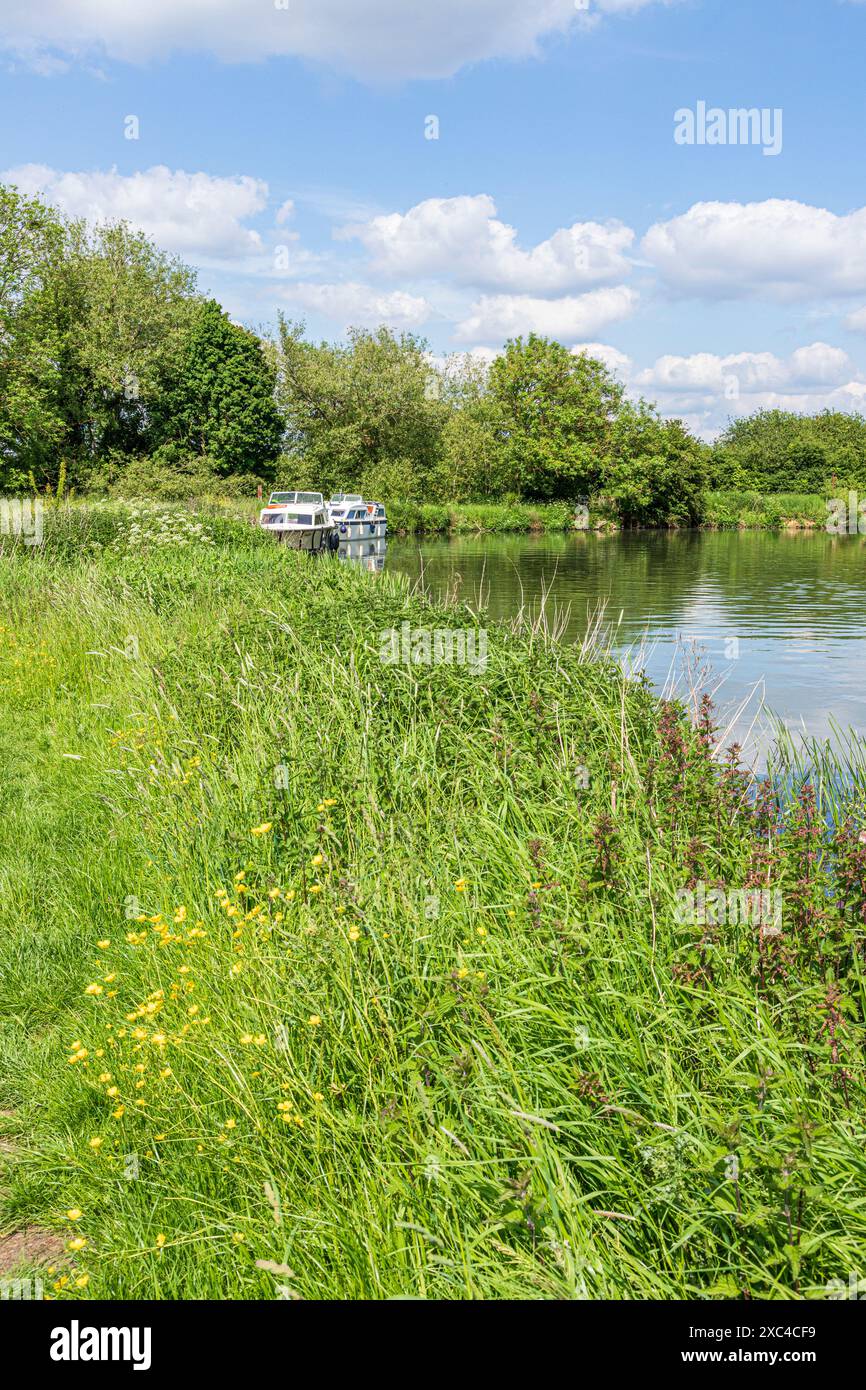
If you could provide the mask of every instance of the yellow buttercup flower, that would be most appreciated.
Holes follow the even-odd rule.
[[[311,860],[311,864],[315,867],[320,867],[324,862],[324,856],[320,853],[315,854]]]
[[[97,941],[96,945],[99,949],[104,950],[110,947],[111,943],[110,939],[104,939]]]
[[[89,983],[84,992],[87,995],[95,996],[100,994],[104,991],[102,985],[95,983]]]
[[[162,1233],[158,1233],[155,1239],[155,1243],[156,1247],[161,1249],[166,1243],[167,1237]]]
[[[66,1216],[69,1221],[78,1221],[83,1215],[81,1209],[75,1208],[67,1209]]]
[[[99,1136],[89,1139],[89,1145],[92,1149],[97,1150],[103,1145],[104,1141],[102,1137]]]
[[[308,1022],[309,1026],[313,1027],[317,1027],[321,1025],[322,1021],[320,1015],[314,1014],[309,1017]]]
[[[74,1238],[67,1243],[67,1249],[70,1251],[75,1252],[79,1251],[85,1247],[87,1243],[86,1238],[79,1236]]]
[[[454,883],[454,887],[456,891],[461,892],[465,891],[467,884],[467,880],[464,878],[460,878]]]
[[[262,836],[268,833],[272,828],[272,822],[265,822],[258,826],[251,829],[251,834],[255,836]]]

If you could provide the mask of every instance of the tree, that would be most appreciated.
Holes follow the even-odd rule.
[[[428,476],[426,497],[432,502],[464,502],[497,499],[508,491],[508,480],[505,475],[503,452],[498,430],[497,406],[488,388],[488,365],[471,354],[453,354],[442,366],[430,370],[428,391],[441,401],[445,408],[438,453]]]
[[[46,457],[63,437],[64,427],[60,402],[59,334],[53,311],[51,285],[64,253],[64,229],[59,219],[39,202],[20,194],[14,187],[0,187],[0,483],[5,488],[23,490],[32,471],[40,469]]]
[[[384,326],[374,332],[352,328],[343,345],[313,344],[306,340],[304,325],[280,319],[276,353],[278,382],[277,397],[283,416],[294,481],[329,491],[362,489],[367,494],[415,499],[426,496],[430,472],[439,457],[441,433],[449,409],[436,390],[431,390],[431,372],[425,343],[411,334],[396,335]]]
[[[763,410],[731,422],[716,442],[713,451],[714,485],[721,487],[744,487],[767,492],[798,492],[825,493],[827,489],[847,484],[858,487],[866,486],[866,419],[861,414],[827,410],[811,416],[779,410]]]
[[[528,339],[518,338],[507,342],[504,354],[494,360],[490,370],[490,389],[498,412],[505,473],[513,490],[530,499],[569,499],[596,491],[610,445],[612,427],[623,398],[623,389],[601,361],[582,354],[575,355],[558,342],[531,334]]]
[[[189,454],[212,460],[220,474],[269,472],[280,451],[283,427],[275,402],[276,372],[257,335],[232,322],[213,300],[196,305],[183,345],[170,363],[155,405],[153,431],[158,454],[169,461]]]
[[[624,402],[613,427],[610,456],[606,464],[602,483],[604,492],[615,504],[622,522],[628,526],[695,525],[701,520],[709,450],[689,433],[680,420],[661,418],[654,407],[642,400],[635,404]]]

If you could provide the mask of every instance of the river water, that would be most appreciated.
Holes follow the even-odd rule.
[[[608,640],[626,667],[644,669],[658,689],[689,699],[697,689],[713,692],[729,742],[737,738],[751,761],[760,764],[779,720],[796,734],[829,737],[836,727],[866,735],[866,536],[753,532],[649,532],[603,535],[460,537],[449,540],[389,540],[385,567],[422,580],[434,595],[453,592],[475,604],[481,597],[491,618],[508,618],[523,609],[536,613],[544,601],[549,622],[561,625],[566,640],[582,641],[602,605]]]

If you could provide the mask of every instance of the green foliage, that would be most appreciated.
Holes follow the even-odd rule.
[[[705,494],[704,522],[708,526],[720,529],[737,529],[756,528],[772,530],[795,528],[809,529],[826,525],[828,514],[826,503],[822,495],[779,493],[765,494],[747,491],[713,490]]]
[[[277,397],[286,424],[288,460],[294,470],[293,485],[314,486],[325,492],[362,490],[366,496],[399,496],[411,501],[427,496],[429,475],[438,455],[439,439],[448,408],[430,388],[430,373],[425,344],[410,333],[396,336],[383,327],[374,333],[359,329],[350,330],[346,345],[312,344],[304,339],[304,326],[281,319],[276,347]]]
[[[152,498],[164,501],[181,501],[216,496],[246,498],[255,496],[258,485],[267,486],[267,479],[260,475],[237,473],[224,477],[217,461],[205,455],[184,455],[177,451],[166,461],[166,450],[161,456],[132,458],[124,462],[124,466],[116,470],[111,481],[106,480],[106,489],[110,496],[118,498]]]
[[[490,370],[490,390],[498,415],[498,432],[504,460],[504,472],[510,484],[522,497],[539,500],[570,499],[596,491],[602,478],[604,460],[609,450],[614,423],[622,405],[623,390],[602,362],[582,354],[575,355],[558,342],[532,334],[525,340],[521,337],[507,342],[504,353],[495,359]]]
[[[698,524],[702,517],[707,448],[688,433],[679,420],[662,420],[655,410],[642,401],[636,406],[624,402],[613,426],[610,457],[604,468],[603,491],[614,503],[624,525],[660,526],[674,524],[689,526]]]
[[[157,462],[177,466],[186,455],[210,459],[219,475],[270,471],[280,449],[283,427],[274,399],[276,376],[273,364],[255,335],[230,321],[215,300],[196,305],[180,351],[154,407],[153,435]]]
[[[765,492],[821,493],[825,496],[838,494],[848,486],[866,488],[866,416],[827,410],[811,417],[776,409],[760,411],[748,417],[732,421],[713,446],[712,483],[718,489],[745,488]]]
[[[41,473],[45,458],[59,444],[64,432],[60,403],[61,377],[59,364],[60,334],[53,303],[56,268],[62,254],[64,231],[56,216],[36,200],[20,195],[15,188],[0,185],[0,486],[23,491],[31,472]]]

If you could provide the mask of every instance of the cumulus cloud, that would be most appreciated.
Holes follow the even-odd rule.
[[[53,55],[83,56],[95,51],[116,59],[137,62],[174,51],[206,51],[225,61],[251,61],[276,56],[294,56],[322,63],[367,79],[437,78],[449,76],[467,64],[493,58],[517,59],[536,54],[543,38],[586,27],[600,18],[678,2],[674,0],[592,0],[589,13],[580,12],[572,0],[440,0],[434,5],[397,0],[278,0],[194,0],[149,0],[143,4],[124,4],[111,0],[4,0],[0,24],[0,46],[43,68]]]
[[[0,23],[0,46],[45,72],[61,56],[76,58],[95,52],[134,63],[177,51],[206,51],[230,63],[288,56],[306,58],[367,79],[441,78],[486,58],[522,58],[537,53],[542,39],[589,26],[599,18],[678,2],[674,0],[593,0],[588,15],[577,10],[573,0],[449,0],[433,4],[407,4],[405,0],[293,0],[237,0],[169,0],[147,0],[147,4],[123,4],[111,0],[4,0]]]
[[[250,176],[219,177],[200,172],[188,173],[159,166],[127,176],[113,170],[105,172],[61,172],[42,165],[30,164],[6,170],[0,176],[2,182],[16,184],[25,193],[46,198],[69,216],[94,222],[124,219],[153,238],[161,248],[203,262],[235,262],[262,255],[264,248],[259,233],[242,223],[262,211],[268,200],[268,184]]]
[[[627,355],[614,347],[593,341],[576,345],[571,348],[571,352],[575,355],[582,354],[602,361],[612,373],[621,379],[628,379],[631,374],[633,366],[632,359]]]
[[[687,356],[666,355],[658,358],[653,366],[638,372],[633,379],[638,388],[660,392],[710,397],[727,394],[729,400],[740,394],[751,395],[768,392],[796,394],[805,390],[819,391],[841,386],[857,375],[857,368],[844,351],[821,341],[798,349],[785,360],[769,352],[757,353],[744,352],[722,356],[709,353],[698,353]]]
[[[293,307],[320,314],[340,324],[342,329],[352,326],[375,327],[384,324],[398,330],[414,330],[431,317],[432,309],[426,300],[400,290],[382,291],[358,282],[321,283],[311,282],[300,282],[280,291],[283,299]]]
[[[372,269],[380,275],[418,278],[445,273],[456,282],[486,288],[519,290],[527,292],[555,293],[623,279],[631,270],[625,254],[634,242],[634,232],[619,221],[578,223],[555,232],[552,237],[527,250],[519,247],[515,228],[497,219],[493,197],[483,195],[425,199],[404,214],[394,212],[345,227],[339,236],[360,240],[372,258]]]
[[[866,207],[843,215],[791,200],[773,199],[752,204],[699,202],[682,215],[653,225],[643,239],[642,250],[669,288],[678,294],[722,298],[754,296],[784,300],[866,293]]]
[[[624,285],[589,292],[584,295],[547,299],[526,295],[485,295],[473,304],[469,313],[456,327],[455,336],[460,342],[499,343],[510,337],[534,332],[567,341],[597,333],[610,324],[630,316],[638,301],[638,293]]]

